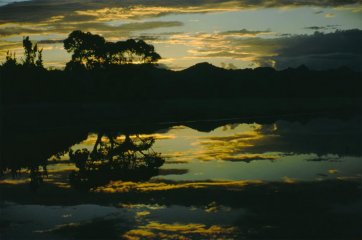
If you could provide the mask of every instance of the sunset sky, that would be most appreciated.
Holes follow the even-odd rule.
[[[30,40],[37,41],[44,50],[44,62],[46,67],[62,68],[71,57],[63,48],[62,40],[73,30],[89,31],[103,36],[109,41],[116,41],[131,38],[143,39],[147,42],[155,45],[156,50],[163,58],[160,62],[163,66],[176,70],[183,69],[199,62],[209,62],[217,66],[228,68],[254,68],[260,66],[271,66],[281,69],[298,66],[304,64],[311,68],[320,69],[337,67],[345,65],[361,70],[362,54],[362,0],[208,0],[96,0],[75,1],[71,0],[36,0],[24,1],[0,0],[0,62],[3,61],[8,50],[16,52],[19,60],[22,56],[21,39],[25,36],[30,36]]]

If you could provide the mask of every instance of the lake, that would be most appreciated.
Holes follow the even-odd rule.
[[[1,179],[1,239],[357,239],[361,237],[362,203],[361,193],[362,161],[362,117],[355,117],[333,118],[321,117],[297,119],[259,121],[239,119],[179,122],[168,122],[142,126],[133,123],[105,127],[49,129],[5,132],[3,140],[3,167],[9,169]]]

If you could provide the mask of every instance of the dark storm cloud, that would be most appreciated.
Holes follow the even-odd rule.
[[[312,35],[300,35],[282,39],[276,39],[280,44],[281,47],[277,50],[277,56],[273,59],[276,63],[276,67],[281,69],[293,66],[297,66],[302,64],[306,64],[311,67],[317,69],[321,69],[332,68],[345,65],[355,69],[360,70],[362,61],[362,50],[361,46],[362,38],[362,31],[357,29],[352,30],[336,31],[333,33],[324,33],[316,32]]]
[[[362,31],[358,29],[352,29],[350,30],[340,30],[330,33],[326,33],[316,32],[311,35],[292,35],[288,37],[270,38],[266,39],[262,38],[253,38],[236,40],[231,43],[235,47],[239,47],[248,46],[248,49],[253,49],[256,53],[261,54],[261,57],[256,57],[255,62],[261,65],[272,65],[280,70],[289,67],[296,67],[304,63],[309,67],[316,69],[325,69],[343,66],[347,66],[361,71],[362,61],[362,50],[361,46],[362,38]]]

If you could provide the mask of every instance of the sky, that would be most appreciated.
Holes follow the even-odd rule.
[[[175,70],[180,70],[201,62],[208,62],[217,66],[227,68],[253,68],[263,66],[270,66],[279,69],[298,66],[304,64],[313,69],[325,69],[347,66],[358,70],[362,69],[362,0],[215,0],[86,0],[82,1],[68,0],[32,0],[24,1],[0,0],[0,62],[4,61],[7,51],[15,52],[20,61],[23,53],[21,42],[24,36],[28,36],[43,49],[44,65],[49,68],[63,68],[71,55],[64,50],[62,41],[74,30],[80,30],[102,35],[108,41],[117,41],[132,38],[142,39],[155,46],[156,51],[161,55],[160,65]]]

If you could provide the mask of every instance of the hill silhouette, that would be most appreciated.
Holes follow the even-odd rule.
[[[218,72],[219,73],[223,73],[228,70],[215,66],[207,62],[201,62],[203,63],[198,63],[185,69],[180,72],[192,75],[190,74],[210,74]]]
[[[151,64],[135,64],[113,65],[101,69],[65,71],[57,70],[47,70],[40,68],[27,68],[23,66],[5,67],[0,67],[2,98],[2,104],[19,104],[59,102],[117,102],[127,100],[133,101],[139,99],[212,98],[239,98],[254,97],[259,98],[272,97],[276,98],[283,97],[293,98],[300,97],[316,98],[321,97],[331,97],[335,98],[342,97],[352,98],[361,97],[362,82],[361,73],[344,68],[325,71],[318,71],[310,70],[304,67],[296,68],[289,68],[281,71],[277,71],[271,68],[264,68],[229,70],[219,68],[207,63],[201,63],[181,71],[175,71],[158,68]]]

